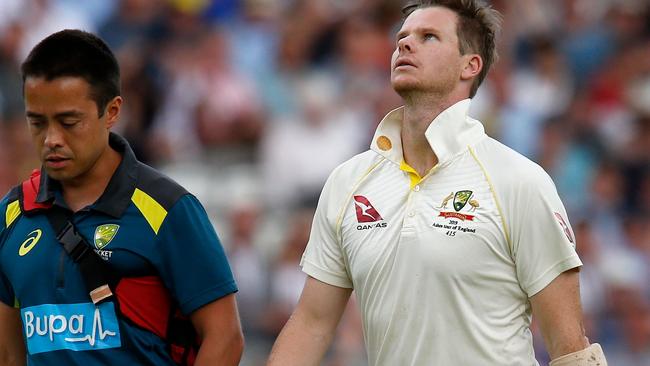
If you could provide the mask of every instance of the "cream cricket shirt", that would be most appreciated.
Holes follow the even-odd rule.
[[[574,238],[565,211],[550,177],[537,165],[486,135],[480,122],[466,116],[471,100],[464,100],[447,109],[434,120],[425,134],[440,163],[421,179],[404,164],[400,137],[402,110],[398,109],[387,115],[379,126],[370,150],[355,157],[335,169],[326,183],[319,201],[310,239],[301,264],[306,274],[331,285],[354,289],[359,302],[370,365],[401,366],[413,365],[470,366],[499,365],[536,365],[530,329],[531,311],[528,298],[541,290],[562,272],[582,265],[575,251]]]

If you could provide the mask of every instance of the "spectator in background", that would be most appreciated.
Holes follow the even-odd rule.
[[[180,38],[169,51],[171,59],[167,66],[172,73],[172,84],[164,97],[167,102],[164,108],[159,111],[154,128],[161,139],[162,147],[158,147],[160,153],[167,154],[166,160],[179,160],[201,157],[203,152],[217,151],[225,154],[231,148],[240,149],[233,152],[244,152],[244,159],[251,160],[259,141],[263,128],[262,112],[258,97],[251,81],[244,75],[236,73],[229,61],[228,42],[220,29],[199,28],[191,32],[194,39],[187,39],[189,45]]]
[[[329,74],[306,75],[296,83],[295,97],[300,104],[296,115],[274,121],[263,141],[260,158],[265,180],[267,202],[274,207],[289,207],[307,201],[315,202],[322,185],[330,171],[346,158],[359,152],[365,140],[364,124],[357,120],[357,114],[345,107],[345,103],[340,94],[340,87]]]
[[[306,276],[295,264],[299,262],[309,236],[313,211],[310,207],[296,211],[289,220],[289,229],[282,250],[271,267],[270,276],[270,301],[265,321],[267,332],[275,339],[291,314],[299,299],[303,284]]]
[[[529,157],[535,156],[538,152],[538,138],[545,120],[566,110],[573,94],[572,82],[562,56],[554,42],[551,35],[534,37],[528,44],[530,61],[526,63],[527,67],[520,68],[512,75],[508,84],[509,102],[505,107],[501,120],[501,135],[505,144]]]
[[[267,294],[267,268],[256,246],[256,235],[260,219],[260,207],[252,203],[241,203],[232,209],[230,213],[230,233],[229,240],[231,244],[228,254],[235,278],[239,286],[238,303],[243,325],[250,331],[255,333],[258,329],[261,319],[265,314],[261,310],[265,305]]]
[[[262,364],[265,356],[269,352],[272,342],[267,335],[264,325],[265,318],[268,314],[269,280],[269,272],[267,264],[259,247],[259,234],[262,221],[262,207],[253,201],[235,203],[229,212],[228,223],[229,230],[228,241],[231,245],[227,251],[232,270],[239,289],[237,301],[243,329],[246,329],[246,348],[250,350],[245,355],[240,365],[244,366]]]

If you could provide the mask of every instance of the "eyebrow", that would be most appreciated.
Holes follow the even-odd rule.
[[[440,35],[440,31],[436,29],[427,27],[417,27],[419,28],[415,28],[412,32],[417,33],[432,33],[436,35]],[[403,38],[407,36],[410,32],[407,30],[401,30],[395,35],[398,40]]]
[[[84,113],[79,111],[63,111],[65,112],[61,112],[54,115],[54,119],[59,119],[72,117],[73,118],[79,118],[84,116]],[[45,115],[29,111],[26,111],[26,116],[30,118],[34,118],[38,119],[47,117]]]

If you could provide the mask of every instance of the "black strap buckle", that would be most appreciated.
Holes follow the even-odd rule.
[[[78,234],[73,224],[68,221],[63,229],[57,236],[57,240],[62,244],[65,250],[70,256],[73,260],[73,261],[77,263],[86,256],[91,249],[85,242],[84,238]]]

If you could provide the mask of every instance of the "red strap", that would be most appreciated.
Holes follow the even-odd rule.
[[[31,211],[37,209],[46,209],[51,207],[51,203],[40,203],[36,202],[36,201],[40,187],[40,182],[41,174],[40,170],[36,169],[32,171],[29,179],[25,180],[22,184],[23,204],[23,209],[26,211]]]
[[[171,344],[170,349],[170,353],[173,360],[179,365],[194,365],[197,354],[196,350],[192,348],[188,351],[186,348]],[[186,352],[188,353],[186,357]]]
[[[144,276],[146,277],[124,278],[120,280],[115,291],[120,308],[120,312],[126,317],[142,328],[149,330],[160,337],[166,340],[168,322],[171,310],[171,297],[158,276]]]

